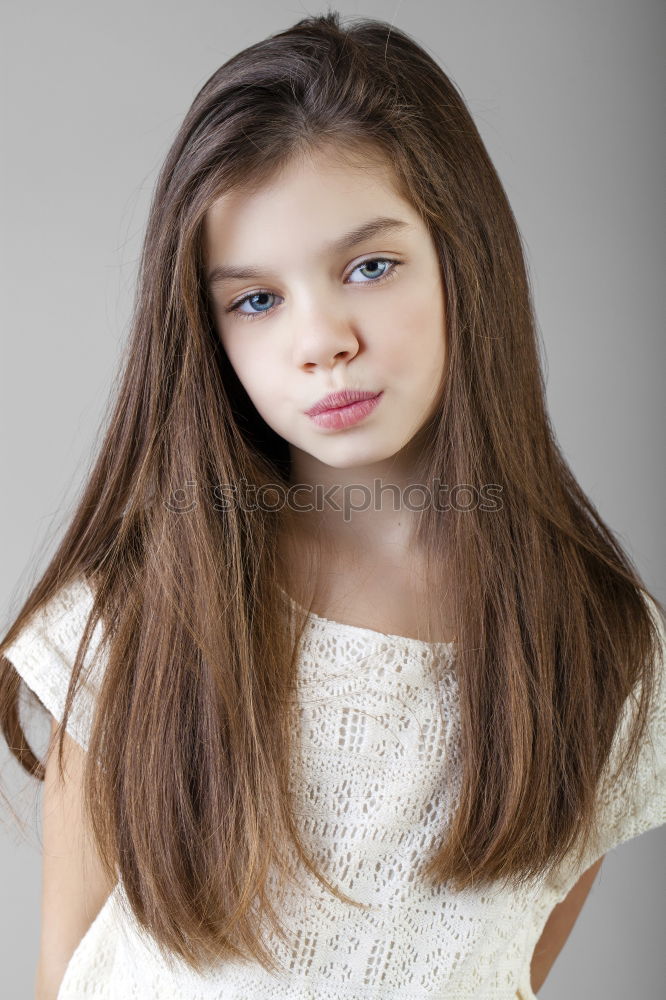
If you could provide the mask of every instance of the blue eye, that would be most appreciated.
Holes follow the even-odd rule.
[[[253,320],[265,315],[275,307],[265,300],[277,297],[267,289],[261,289],[244,296],[229,307],[226,311],[236,313],[240,318]],[[373,257],[365,260],[358,264],[351,273],[366,268],[370,265],[392,265],[380,272],[378,276],[370,276],[370,280],[358,282],[352,280],[351,284],[377,284],[394,276],[402,261],[387,258]],[[244,312],[239,308],[247,302],[257,307],[260,311],[252,312]],[[252,300],[264,300],[258,302]]]

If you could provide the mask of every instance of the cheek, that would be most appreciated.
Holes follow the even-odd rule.
[[[274,426],[281,408],[279,389],[275,376],[275,364],[264,356],[252,350],[236,350],[227,355],[251,402],[260,415],[270,426]]]
[[[231,341],[227,338],[220,337],[225,354],[228,361],[250,398],[254,401],[261,393],[262,384],[265,378],[260,358],[255,357],[255,353],[248,344],[244,344],[239,340]]]
[[[399,377],[411,376],[420,382],[427,383],[440,372],[445,356],[445,337],[443,309],[433,305],[432,299],[426,302],[422,296],[410,302],[403,302],[401,309],[393,313],[378,332],[381,339],[383,365],[388,372]]]

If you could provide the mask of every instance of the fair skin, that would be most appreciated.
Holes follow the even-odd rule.
[[[293,483],[303,484],[297,503],[314,502],[314,488],[340,487],[335,498],[341,507],[344,488],[354,505],[378,480],[386,491],[380,503],[371,503],[347,516],[331,506],[299,514],[303,525],[297,544],[284,540],[287,561],[296,546],[316,536],[331,554],[318,585],[317,610],[326,616],[364,617],[360,624],[416,637],[419,628],[418,611],[426,593],[421,555],[412,546],[416,512],[404,503],[405,488],[415,481],[415,464],[425,426],[436,410],[446,360],[445,297],[436,247],[419,215],[397,191],[388,168],[380,162],[351,167],[328,150],[292,161],[283,173],[249,196],[241,192],[223,195],[208,211],[203,232],[208,275],[218,268],[257,268],[251,280],[229,277],[209,285],[217,329],[228,358],[260,416],[289,444]],[[383,392],[379,405],[362,422],[343,429],[320,428],[304,411],[328,393],[344,387]],[[382,217],[401,223],[334,250],[327,246],[361,225]]]
[[[389,166],[372,160],[361,167],[342,162],[332,151],[323,149],[296,160],[258,191],[227,194],[210,206],[203,228],[207,276],[220,269],[257,269],[253,277],[221,277],[209,286],[216,328],[230,362],[260,416],[288,443],[292,466],[291,482],[305,485],[299,503],[314,498],[306,489],[363,486],[372,492],[375,481],[395,487],[398,498],[413,481],[422,434],[435,410],[446,361],[446,301],[436,249],[422,219],[396,189]],[[303,513],[300,538],[285,540],[284,551],[294,573],[298,546],[314,536],[325,542],[330,558],[322,578],[315,583],[313,609],[327,617],[395,634],[419,636],[419,609],[427,596],[422,557],[413,547],[415,513],[399,501],[354,510],[350,519],[331,507]],[[531,969],[532,989],[539,989],[576,920],[601,863],[601,858],[552,911],[535,949]],[[348,387],[384,391],[380,403],[367,418],[345,429],[321,429],[303,411],[329,392]],[[374,234],[353,245],[332,250],[328,245],[367,221],[390,217],[406,225]],[[390,258],[401,263],[385,281],[381,278],[391,270]]]

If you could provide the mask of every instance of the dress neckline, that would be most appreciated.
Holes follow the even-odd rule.
[[[433,651],[454,651],[458,644],[454,641],[431,641],[397,634],[387,633],[361,626],[353,625],[332,620],[319,615],[305,608],[292,597],[282,586],[278,585],[279,589],[288,602],[299,611],[306,614],[307,619],[323,628],[331,629],[363,635],[374,640],[386,640],[396,643],[400,643],[415,649],[425,649]]]

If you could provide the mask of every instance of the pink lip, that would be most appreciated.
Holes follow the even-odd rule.
[[[383,395],[383,391],[373,396],[363,394],[363,398],[358,399],[345,405],[324,409],[316,413],[317,407],[313,408],[315,412],[309,412],[311,419],[320,427],[330,429],[341,429],[354,425],[369,415],[375,408]]]
[[[307,416],[313,416],[324,411],[342,407],[360,401],[376,397],[378,393],[370,391],[345,389],[340,391],[334,392],[321,399],[309,409],[305,411]]]

